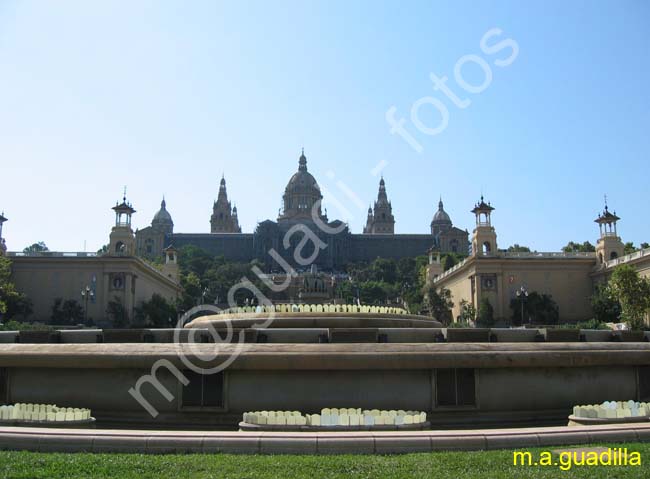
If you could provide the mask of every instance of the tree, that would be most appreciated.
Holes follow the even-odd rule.
[[[395,283],[397,280],[397,265],[394,259],[376,258],[372,263],[371,267],[372,275],[374,280],[386,283]]]
[[[588,241],[583,242],[582,244],[571,241],[565,246],[561,250],[568,253],[573,252],[595,252],[595,246]]]
[[[436,288],[433,284],[429,284],[425,289],[423,293],[425,306],[427,307],[429,314],[444,325],[450,324],[452,318],[451,310],[454,305],[452,298],[451,291],[445,288],[438,290]]]
[[[149,301],[143,302],[135,309],[135,321],[138,326],[142,326],[158,328],[170,327],[175,324],[177,315],[175,306],[167,301],[165,298],[158,294],[154,293]]]
[[[108,253],[109,251],[109,246],[108,244],[104,244],[101,248],[97,250],[97,255],[103,255]]]
[[[460,322],[470,324],[476,321],[477,315],[476,307],[463,298],[459,304],[460,308],[460,314],[459,318]]]
[[[8,319],[20,315],[27,318],[32,312],[32,302],[23,294],[16,291],[14,283],[11,280],[11,260],[4,256],[0,256],[0,314],[4,318]]]
[[[530,248],[526,246],[522,246],[518,244],[511,245],[513,246],[508,247],[507,252],[531,252]]]
[[[559,320],[559,308],[556,302],[553,300],[551,295],[545,294],[541,294],[537,292],[530,292],[528,297],[511,299],[510,306],[512,313],[512,321],[514,325],[522,325],[522,299],[523,301],[523,322],[529,321],[535,324],[544,324],[548,325],[557,324]]]
[[[487,328],[493,327],[495,322],[494,317],[494,310],[492,305],[487,297],[483,297],[480,302],[477,318],[477,326]]]
[[[609,281],[608,287],[613,299],[619,300],[621,307],[621,319],[629,324],[631,329],[642,329],[644,325],[644,317],[650,306],[650,280],[640,277],[638,273],[631,265],[625,264],[616,267],[613,272]]]
[[[75,325],[81,323],[84,317],[84,309],[77,301],[72,299],[64,300],[61,298],[56,298],[52,308],[51,323],[57,325]]]
[[[625,255],[630,254],[638,250],[634,245],[633,242],[626,242],[624,245],[624,253]]]
[[[606,323],[610,322],[613,323],[618,322],[621,314],[621,306],[618,300],[614,298],[608,286],[606,285],[598,285],[595,289],[594,293],[591,297],[591,304],[594,316],[594,318],[599,322]]]
[[[640,245],[641,250],[642,249],[645,249],[650,248],[650,244],[646,242],[642,242]]]
[[[125,328],[129,321],[127,312],[119,297],[115,296],[114,298],[107,303],[106,313],[108,317],[112,322],[114,328]]]
[[[28,254],[36,254],[41,252],[45,252],[49,251],[48,247],[46,245],[43,241],[39,241],[39,242],[33,244],[23,249],[23,253]]]
[[[457,264],[456,258],[454,256],[450,255],[445,255],[441,258],[441,262],[443,267],[443,271],[446,271],[450,269]]]

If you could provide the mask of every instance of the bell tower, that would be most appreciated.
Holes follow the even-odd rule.
[[[165,258],[165,262],[162,269],[164,275],[171,279],[173,282],[179,283],[178,251],[171,245],[164,249]]]
[[[122,203],[118,203],[112,208],[116,213],[115,225],[112,229],[110,235],[108,255],[113,256],[135,256],[135,237],[131,225],[131,217],[136,211],[126,199],[126,187],[125,190]]]
[[[394,234],[394,230],[395,220],[392,211],[392,205],[387,196],[384,178],[382,177],[379,184],[379,188],[377,200],[374,203],[374,210],[369,209],[368,212],[367,222],[363,232],[369,234]]]
[[[472,242],[472,256],[488,256],[497,253],[497,239],[495,230],[491,223],[491,213],[494,209],[489,202],[486,204],[482,195],[480,202],[476,204],[471,212],[475,214],[476,218],[476,225],[473,231]]]
[[[594,221],[599,225],[600,235],[596,245],[597,265],[602,266],[606,262],[624,255],[624,245],[621,239],[617,234],[617,222],[620,218],[614,213],[609,212],[606,200],[604,210]]]

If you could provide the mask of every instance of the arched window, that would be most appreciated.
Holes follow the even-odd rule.
[[[120,241],[121,242],[117,242],[115,246],[115,252],[118,253],[123,253],[126,249],[126,247],[124,243]]]
[[[487,241],[483,243],[483,253],[485,254],[489,254],[491,251],[491,244]]]
[[[610,259],[616,259],[618,256],[618,254],[614,251],[612,251],[610,255]]]

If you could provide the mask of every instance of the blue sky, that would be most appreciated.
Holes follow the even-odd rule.
[[[3,231],[10,251],[42,239],[55,250],[95,250],[107,241],[114,217],[111,209],[125,185],[137,211],[133,224],[147,227],[164,194],[178,232],[208,232],[211,208],[222,172],[227,177],[229,197],[237,204],[243,231],[251,232],[259,220],[276,217],[284,187],[295,169],[303,145],[312,171],[323,189],[330,217],[349,221],[352,232],[361,232],[367,206],[376,196],[379,177],[372,170],[381,164],[396,219],[396,233],[426,233],[440,195],[456,226],[472,230],[474,219],[469,211],[482,192],[496,208],[493,218],[500,248],[519,242],[541,251],[556,251],[570,240],[596,240],[598,231],[593,221],[607,193],[610,205],[622,218],[618,230],[625,241],[650,241],[647,217],[648,154],[650,150],[650,4],[644,1],[444,2],[414,1],[194,2],[46,2],[0,2],[0,208],[10,220]],[[448,126],[435,136],[420,132],[411,120],[412,105],[425,96],[440,100],[448,110]],[[465,55],[475,55],[488,66],[493,78],[480,93],[467,93],[456,82],[453,69]],[[481,48],[481,38],[494,27],[503,31],[486,42],[492,46],[511,38],[519,52],[509,66],[494,63],[512,56],[511,47],[487,55]],[[391,131],[384,115],[390,107],[422,148],[419,153]],[[447,84],[460,98],[472,102],[462,110],[433,85],[429,74],[449,77]],[[477,62],[469,60],[460,70],[465,82],[478,86],[487,78]],[[441,114],[428,103],[418,110],[419,120],[431,128],[441,124]],[[343,192],[342,183],[354,192],[362,207]],[[336,201],[345,205],[347,212],[338,211]]]

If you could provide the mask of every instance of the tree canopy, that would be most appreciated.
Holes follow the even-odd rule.
[[[562,252],[595,252],[595,246],[588,241],[584,241],[583,243],[579,243],[571,241],[567,245],[562,248]]]
[[[608,283],[608,287],[612,298],[618,301],[621,307],[621,319],[629,324],[632,329],[642,329],[644,326],[644,317],[650,308],[650,279],[640,277],[639,273],[630,265],[624,264],[616,267],[612,273]]]

